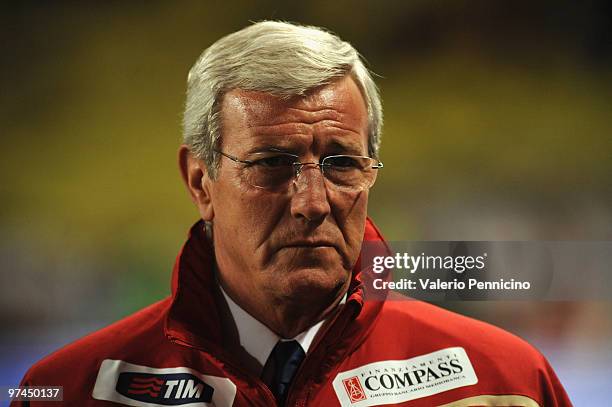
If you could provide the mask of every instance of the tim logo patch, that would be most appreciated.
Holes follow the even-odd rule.
[[[345,407],[365,407],[401,403],[462,387],[476,384],[478,381],[472,365],[464,349],[460,347],[453,347],[403,360],[387,360],[370,363],[338,374],[333,381],[333,387],[341,405]]]
[[[124,361],[106,359],[101,365],[92,395],[94,399],[111,401],[134,406],[152,407],[157,406],[183,406],[198,407],[211,406],[228,407],[232,405],[236,392],[236,386],[227,378],[205,375],[186,367],[164,368],[155,368],[132,364]]]
[[[215,389],[202,381],[192,374],[185,373],[160,375],[124,372],[120,373],[116,387],[117,392],[132,399],[149,403],[155,403],[163,405],[176,405],[199,402],[206,403],[212,402],[212,397]]]

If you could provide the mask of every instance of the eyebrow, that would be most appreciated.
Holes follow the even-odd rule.
[[[291,149],[290,147],[286,147],[280,146],[276,144],[262,144],[264,145],[260,145],[254,146],[248,150],[247,150],[246,154],[250,154],[264,152],[272,152],[287,153],[291,153]]]
[[[364,153],[361,146],[356,143],[352,142],[346,142],[338,140],[332,140],[328,146],[334,148],[341,150],[343,152],[348,153],[351,155],[367,155],[368,152]]]

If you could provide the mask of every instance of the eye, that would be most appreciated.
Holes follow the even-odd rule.
[[[330,156],[325,159],[325,163],[332,166],[336,167],[349,168],[360,168],[361,166],[359,160],[353,157],[349,156]]]
[[[275,168],[292,166],[296,161],[296,157],[290,155],[286,155],[275,155],[262,158],[253,161],[253,165],[256,165],[268,168]]]

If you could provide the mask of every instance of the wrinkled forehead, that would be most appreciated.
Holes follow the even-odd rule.
[[[291,133],[293,125],[297,131],[299,126],[315,125],[319,123],[335,123],[347,131],[363,135],[367,146],[367,140],[368,118],[366,104],[359,88],[351,77],[344,77],[333,83],[316,88],[310,91],[304,96],[297,96],[289,98],[283,98],[264,92],[235,89],[225,93],[221,106],[222,124],[222,132],[224,139],[228,134],[229,128],[240,131],[261,130],[276,128],[287,134]]]

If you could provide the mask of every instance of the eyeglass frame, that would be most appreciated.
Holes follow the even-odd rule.
[[[297,181],[304,165],[314,165],[318,166],[324,178],[325,179],[330,181],[335,186],[340,187],[328,178],[325,173],[324,168],[326,166],[333,166],[330,164],[324,164],[326,159],[338,157],[346,157],[365,158],[377,161],[379,163],[369,168],[378,170],[384,167],[382,161],[368,156],[363,156],[343,154],[326,156],[319,162],[309,162],[303,163],[299,161],[299,156],[295,154],[289,153],[282,151],[269,151],[296,158],[296,162],[292,163],[294,169],[293,182]],[[213,151],[235,162],[245,164],[252,165],[257,162],[253,160],[242,160],[234,156],[213,148]],[[371,188],[375,182],[371,182],[373,183],[367,187],[359,189],[355,189],[356,192]],[[267,188],[250,184],[254,187],[266,190],[270,190]]]

